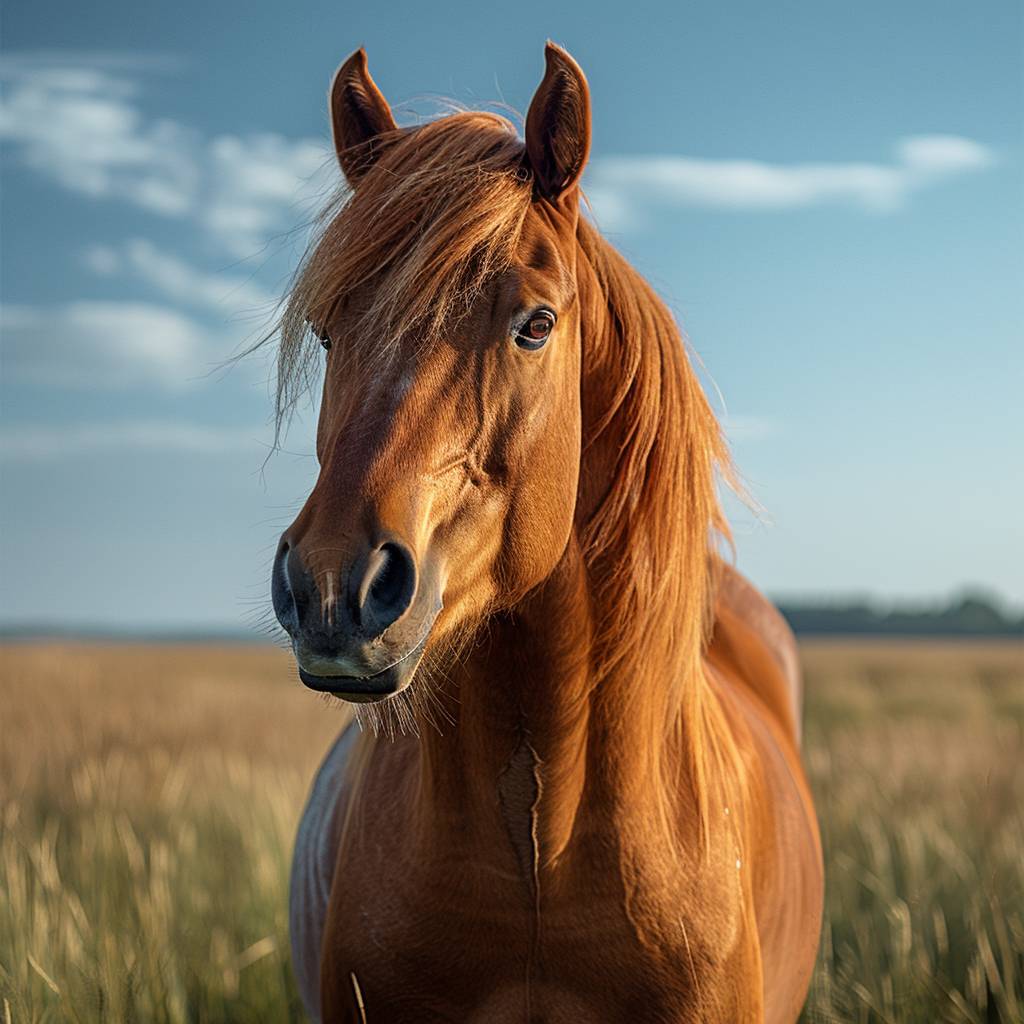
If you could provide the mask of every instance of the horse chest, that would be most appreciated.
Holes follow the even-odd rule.
[[[709,954],[722,940],[713,929],[680,916],[627,905],[620,881],[607,872],[599,878],[576,876],[570,867],[556,876],[537,871],[535,890],[524,884],[519,871],[509,871],[508,841],[501,852],[468,848],[442,863],[402,861],[400,868],[382,834],[365,847],[358,863],[341,859],[325,946],[324,1021],[358,1021],[358,999],[362,1000],[368,1024],[393,1021],[478,1021],[493,1024],[579,1024],[638,1019],[676,1024],[748,1019],[730,994],[726,1015],[707,1012],[707,997],[718,1003],[721,991],[743,992],[736,963]],[[647,914],[649,931],[630,916]]]

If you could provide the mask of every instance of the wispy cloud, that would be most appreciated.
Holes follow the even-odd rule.
[[[126,63],[101,54],[38,54],[9,55],[2,70],[6,96],[0,112],[0,134],[23,165],[70,190],[103,199],[123,201],[165,217],[191,218],[204,234],[234,256],[247,258],[263,250],[269,241],[305,219],[314,201],[337,183],[337,174],[323,139],[291,138],[275,133],[208,136],[173,119],[149,117],[144,111],[144,74],[167,69],[157,58]],[[986,145],[957,135],[925,135],[901,139],[890,162],[812,162],[785,164],[746,159],[712,159],[667,155],[605,157],[593,160],[585,181],[599,224],[623,229],[654,208],[694,206],[739,210],[782,210],[842,203],[876,211],[895,211],[922,188],[990,166],[996,157]]]
[[[263,288],[251,274],[241,275],[218,271],[203,271],[177,256],[162,249],[147,239],[134,238],[118,246],[96,245],[89,247],[83,255],[84,264],[96,274],[105,277],[133,276],[156,289],[161,295],[184,306],[203,310],[228,318],[249,318],[265,316],[279,298]]]
[[[784,210],[829,204],[849,204],[884,213],[900,208],[916,191],[954,177],[984,169],[996,162],[994,152],[980,142],[954,135],[930,135],[906,137],[895,146],[895,160],[889,164],[862,162],[775,164],[753,160],[721,160],[676,156],[607,157],[593,161],[585,186],[599,223],[609,227],[625,227],[638,212],[664,206],[693,206],[743,210]]]
[[[335,162],[321,141],[309,139],[292,140],[272,132],[248,136],[220,136],[210,140],[202,155],[210,187],[210,197],[200,215],[202,227],[236,256],[247,257],[260,250],[277,234],[288,231],[305,218],[338,180]]]
[[[136,106],[138,88],[132,80],[97,67],[58,66],[21,60],[3,67],[5,99],[0,114],[0,138],[12,146],[17,159],[37,173],[46,175],[67,189],[95,197],[116,197],[165,216],[182,216],[192,208],[198,195],[199,172],[192,155],[197,143],[195,134],[172,120],[146,120]]]
[[[61,64],[52,53],[7,56],[0,77],[4,85],[4,100],[0,112],[0,138],[10,147],[16,162],[66,189],[100,199],[125,202],[164,217],[190,219],[230,254],[244,258],[258,253],[275,234],[289,230],[304,217],[311,201],[336,183],[336,173],[324,142],[314,139],[290,139],[275,133],[209,137],[173,119],[149,117],[143,107],[142,72],[152,70],[146,61],[126,64],[107,60],[100,54],[65,55]]]
[[[122,452],[127,450],[183,452],[200,455],[219,455],[242,451],[257,451],[270,445],[267,427],[212,426],[186,422],[153,420],[123,420],[118,422],[61,425],[60,427],[20,425],[16,428],[0,431],[0,460],[35,461],[57,459],[91,453]]]
[[[177,310],[158,305],[139,302],[78,301],[55,307],[5,305],[0,313],[4,342],[4,374],[10,379],[73,389],[120,389],[147,385],[171,391],[188,387],[222,360],[231,349],[229,341]]]

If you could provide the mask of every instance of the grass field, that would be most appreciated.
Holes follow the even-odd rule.
[[[300,688],[284,655],[260,648],[17,645],[0,648],[0,988],[4,1021],[274,1022],[302,1019],[287,959],[286,879],[292,832],[315,764],[344,719],[341,711]],[[806,756],[822,823],[827,865],[827,921],[805,1021],[1024,1021],[1024,649],[1008,643],[817,642],[803,646],[807,688]]]

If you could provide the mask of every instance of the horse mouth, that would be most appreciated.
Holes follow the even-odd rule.
[[[367,676],[335,675],[316,675],[307,671],[298,662],[298,674],[302,683],[315,691],[329,694],[352,703],[374,703],[382,701],[398,693],[410,684],[424,652],[427,639],[426,634],[419,643],[397,661],[378,672]]]

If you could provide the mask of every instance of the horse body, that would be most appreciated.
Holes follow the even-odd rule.
[[[799,760],[799,687],[792,639],[777,613],[713,552],[713,534],[723,530],[714,477],[728,456],[669,312],[641,278],[578,214],[578,182],[590,143],[586,82],[571,58],[549,44],[547,73],[527,118],[525,148],[497,117],[464,114],[401,132],[357,53],[342,67],[331,91],[335,140],[355,195],[326,232],[288,307],[292,325],[309,319],[329,350],[318,444],[322,474],[303,511],[282,539],[275,567],[275,609],[292,637],[303,682],[362,704],[371,725],[394,719],[416,733],[348,735],[327,759],[302,824],[293,877],[293,942],[305,1000],[324,1021],[717,1022],[796,1020],[813,964],[821,911],[821,865],[816,823]],[[295,367],[298,348],[285,334],[284,365]]]
[[[699,846],[683,812],[659,845],[651,840],[650,803],[633,795],[627,807],[613,766],[594,765],[564,744],[545,759],[542,722],[535,721],[528,740],[517,708],[504,721],[491,707],[458,709],[458,723],[440,735],[386,739],[348,729],[342,755],[322,789],[331,806],[318,835],[300,838],[300,848],[328,837],[320,854],[323,876],[319,896],[302,902],[304,944],[297,950],[313,1014],[322,1004],[323,1020],[361,1021],[353,974],[369,1020],[474,1021],[791,1021],[799,1012],[813,964],[821,909],[821,867],[814,817],[797,761],[792,709],[798,701],[798,677],[791,675],[792,641],[774,608],[728,569],[717,602],[716,631],[707,657],[715,691],[731,708],[753,769],[744,798],[753,827],[740,838],[732,826],[743,808],[720,806],[709,857],[685,856]],[[521,681],[499,634],[465,672],[466,693],[480,692],[472,676],[484,672],[505,692],[518,692]],[[595,712],[586,714],[583,743],[605,750]],[[744,916],[746,899],[751,900],[757,941]],[[490,755],[486,768],[477,755],[476,743]],[[557,816],[572,815],[570,836]],[[572,789],[573,799],[545,784]]]

